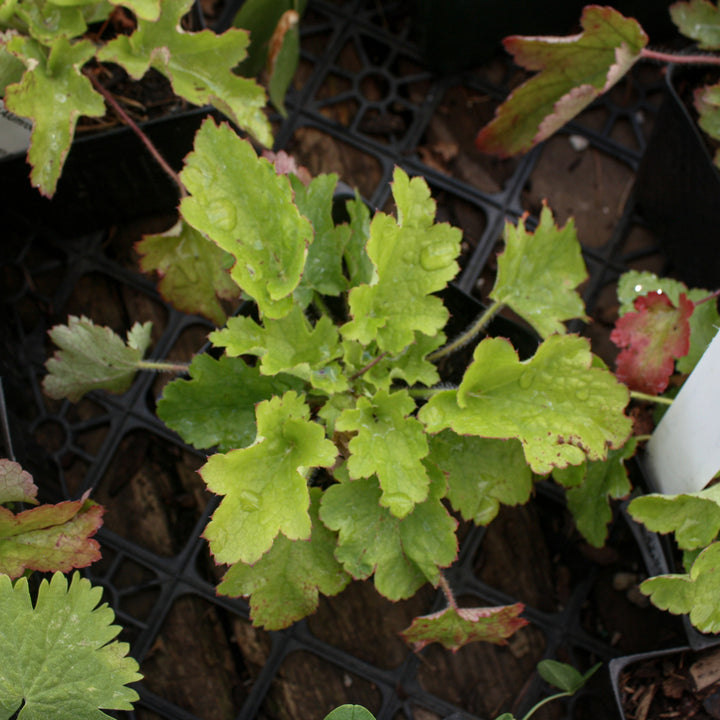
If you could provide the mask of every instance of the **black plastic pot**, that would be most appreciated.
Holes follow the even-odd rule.
[[[145,215],[172,211],[179,202],[178,189],[163,171],[131,129],[123,126],[100,134],[77,138],[73,143],[55,194],[51,199],[42,197],[29,181],[30,166],[26,162],[25,153],[17,153],[0,159],[0,193],[8,207],[28,219],[36,219],[64,235],[75,236]],[[221,116],[210,108],[196,108],[145,123],[142,128],[174,169],[179,170],[186,154],[192,149],[194,136],[203,119],[211,113]]]
[[[426,65],[437,72],[456,72],[476,66],[488,59],[497,51],[503,38],[509,35],[565,35],[578,29],[583,7],[590,4],[584,0],[547,0],[541,3],[522,0],[417,0],[416,26]],[[667,37],[675,30],[666,8],[671,4],[670,0],[617,0],[608,3],[627,16],[637,18],[653,40],[658,41]]]
[[[635,186],[637,209],[659,237],[676,275],[689,285],[713,289],[720,284],[720,174],[714,163],[706,139],[698,128],[696,120],[683,102],[682,87],[700,80],[698,72],[670,66],[666,78],[668,92],[655,121],[654,129],[638,171]]]

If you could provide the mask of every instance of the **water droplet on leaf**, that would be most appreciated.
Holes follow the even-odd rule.
[[[220,199],[210,203],[207,209],[208,217],[211,223],[215,225],[221,230],[230,231],[235,228],[237,221],[237,217],[235,208],[232,202],[227,199]]]
[[[260,502],[260,498],[258,494],[251,490],[242,490],[239,494],[240,504],[243,510],[248,511],[254,511],[259,509]]]
[[[583,401],[587,401],[590,396],[590,391],[587,387],[583,387],[576,391],[576,396],[578,400]]]
[[[519,384],[522,389],[529,389],[532,384],[537,373],[534,369],[528,369],[520,376],[519,380]]]
[[[457,243],[450,241],[440,241],[427,246],[423,247],[420,253],[420,262],[422,267],[427,271],[432,271],[444,268],[451,264],[455,260],[458,251],[458,247]]]

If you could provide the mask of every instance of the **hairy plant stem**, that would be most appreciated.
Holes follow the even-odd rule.
[[[440,588],[443,592],[448,602],[448,606],[457,612],[459,609],[453,592],[451,588],[447,579],[442,571],[440,571],[439,576],[439,584]]]
[[[644,435],[640,435],[634,436],[634,439],[638,442],[642,442],[650,440],[652,436],[651,434],[642,434]]]
[[[537,703],[525,714],[521,720],[527,720],[538,710],[543,706],[548,703],[557,699],[565,697],[570,697],[575,693],[573,692],[566,691],[549,696],[545,698]]]
[[[136,367],[141,370],[147,370],[163,372],[184,373],[188,371],[189,364],[181,363],[175,363],[158,361],[142,360],[137,362]]]
[[[429,361],[433,362],[454,352],[473,340],[476,336],[482,332],[496,314],[504,307],[504,303],[494,301],[468,329],[449,343],[430,354],[426,357]]]
[[[163,157],[150,139],[126,112],[109,91],[105,89],[92,72],[85,73],[95,88],[104,98],[125,124],[131,128],[166,174],[174,181],[178,188],[181,198],[188,196],[188,192],[180,179],[179,175],[174,171]]]
[[[440,392],[447,390],[457,390],[457,385],[447,383],[440,386],[429,388],[408,388],[407,391],[410,396],[414,398],[428,399]]]
[[[718,297],[720,297],[720,288],[712,293],[705,297],[699,300],[694,303],[696,306],[703,303],[707,302]]]
[[[674,401],[670,398],[667,398],[659,396],[655,396],[644,393],[637,391],[631,391],[630,394],[631,399],[647,401],[662,404],[668,405],[672,405]]]
[[[647,48],[643,48],[640,52],[640,58],[666,63],[679,64],[708,65],[720,65],[720,56],[699,54],[691,55],[682,55],[651,50]]]

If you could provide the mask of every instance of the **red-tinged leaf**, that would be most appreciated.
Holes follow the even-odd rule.
[[[56,571],[67,572],[74,568],[86,567],[100,558],[99,544],[92,538],[102,523],[103,507],[83,497],[79,500],[62,502],[55,505],[44,505],[24,511],[16,515],[6,508],[0,508],[0,572],[14,578],[19,577],[27,568],[44,572]]]
[[[504,43],[506,50],[513,55],[516,63],[538,73],[514,91],[498,110],[495,119],[479,133],[475,143],[481,151],[505,157],[527,151],[551,135],[624,76],[637,60],[648,39],[641,27],[634,19],[625,17],[612,8],[592,5],[585,8],[581,17],[582,33],[569,37],[508,37]]]
[[[430,643],[437,642],[454,652],[470,642],[489,642],[500,645],[507,645],[507,639],[529,622],[520,616],[524,609],[522,602],[513,605],[479,608],[460,608],[456,610],[451,607],[439,612],[416,618],[409,628],[401,632],[402,637],[418,652]]]
[[[634,390],[651,394],[658,394],[664,391],[674,370],[676,359],[687,355],[690,345],[690,327],[689,320],[695,305],[681,292],[677,308],[666,294],[657,292],[636,298],[634,302],[635,312],[627,313],[618,320],[610,338],[618,347],[623,348],[616,361],[618,379]]]

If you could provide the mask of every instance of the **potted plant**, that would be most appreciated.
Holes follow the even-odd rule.
[[[709,0],[692,0],[671,5],[670,14],[681,33],[698,43],[699,52],[672,54],[647,48],[648,37],[638,22],[610,7],[590,6],[585,8],[581,19],[582,33],[566,38],[508,37],[504,45],[519,64],[538,73],[511,93],[507,101],[498,108],[495,119],[479,132],[476,143],[480,150],[502,156],[525,152],[557,131],[601,94],[608,91],[639,61],[648,60],[674,64],[668,75],[670,93],[659,114],[655,128],[639,170],[635,190],[638,206],[663,241],[668,254],[683,279],[692,285],[714,286],[720,273],[720,262],[714,241],[717,225],[717,200],[720,187],[717,168],[712,166],[708,144],[699,134],[696,124],[709,136],[711,145],[719,136],[716,119],[718,87],[706,70],[720,64],[720,58],[710,52],[718,49],[716,37],[720,19],[717,5]],[[675,85],[687,67],[704,68],[703,74],[696,70],[699,87],[689,101],[698,118],[693,118]],[[687,237],[693,237],[693,252],[687,252]]]
[[[2,159],[1,188],[9,206],[27,216],[39,215],[69,234],[99,228],[125,217],[175,208],[178,188],[171,178],[189,148],[201,120],[211,105],[266,146],[272,143],[269,123],[263,112],[266,101],[265,91],[253,80],[235,75],[232,69],[245,58],[249,35],[237,28],[218,35],[209,30],[186,32],[181,21],[191,8],[192,0],[110,3],[88,0],[70,5],[44,0],[30,3],[7,3],[0,13],[0,98],[3,104],[3,129],[21,133],[20,144],[5,145],[0,133],[0,147],[7,156]],[[87,136],[73,142],[79,117],[100,118],[116,114],[125,125],[133,124],[132,112],[144,113],[142,95],[139,103],[131,98],[122,106],[111,89],[116,82],[126,96],[134,92],[131,80],[140,81],[147,73],[146,86],[154,89],[169,110],[186,109],[177,121],[162,116],[148,122],[145,132],[167,166],[159,169],[135,134],[127,128],[119,128],[102,138]],[[31,167],[29,184],[23,154],[28,145],[27,160]]]

